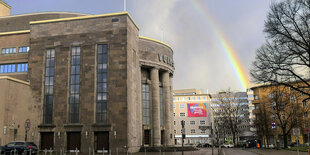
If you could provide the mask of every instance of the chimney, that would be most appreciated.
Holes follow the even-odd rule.
[[[5,16],[10,16],[10,14],[11,6],[10,6],[5,2],[2,0],[0,0],[0,17]]]

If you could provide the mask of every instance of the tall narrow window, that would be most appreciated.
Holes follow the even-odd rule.
[[[96,123],[104,124],[107,123],[107,55],[108,57],[107,53],[108,49],[107,45],[98,45],[97,52],[97,95],[96,114]]]
[[[143,125],[149,125],[150,123],[150,103],[149,94],[150,96],[149,91],[149,85],[147,84],[142,84],[142,102],[143,106],[142,104],[143,108],[142,106],[143,110],[142,108],[143,112]]]
[[[53,106],[53,87],[54,77],[55,55],[55,49],[48,49],[46,53],[45,66],[45,81],[44,98],[43,119],[43,123],[46,124],[52,124]]]
[[[163,87],[160,87],[159,91],[160,89],[160,125],[163,126],[164,116],[163,101]]]
[[[71,74],[70,87],[70,93],[69,112],[69,118],[70,118],[69,122],[72,123],[79,123],[79,112],[80,94],[80,47],[72,47],[71,58],[71,71],[70,76]]]

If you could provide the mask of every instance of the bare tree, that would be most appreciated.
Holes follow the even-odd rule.
[[[264,32],[266,35],[266,43],[259,48],[256,53],[256,57],[251,70],[251,75],[254,81],[258,83],[267,83],[284,85],[293,89],[307,96],[305,99],[310,99],[310,84],[308,83],[310,74],[309,75],[310,69],[310,0],[286,0],[281,2],[276,2],[271,5],[265,24]]]
[[[231,133],[234,145],[235,143],[236,145],[236,139],[238,139],[239,128],[238,128],[245,116],[248,116],[248,107],[247,100],[246,95],[241,95],[244,93],[234,93],[229,90],[223,93],[220,93],[215,96],[214,96],[217,100],[213,102],[217,104],[217,105],[215,109],[214,108],[215,123],[219,123],[215,125],[223,128],[222,131]]]

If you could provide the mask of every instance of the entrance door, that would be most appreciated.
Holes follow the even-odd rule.
[[[161,144],[164,145],[165,138],[165,134],[164,130],[161,130]]]
[[[144,144],[146,145],[150,145],[150,130],[144,130]]]
[[[95,132],[95,142],[96,150],[109,150],[109,132]]]
[[[53,150],[54,146],[54,133],[52,132],[43,132],[39,133],[41,134],[41,150],[47,149],[48,150],[52,148]]]
[[[67,149],[70,150],[80,150],[81,144],[81,133],[79,132],[68,132],[67,135]]]

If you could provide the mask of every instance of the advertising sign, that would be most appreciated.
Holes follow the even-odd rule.
[[[188,103],[187,105],[188,117],[207,117],[206,103]]]

